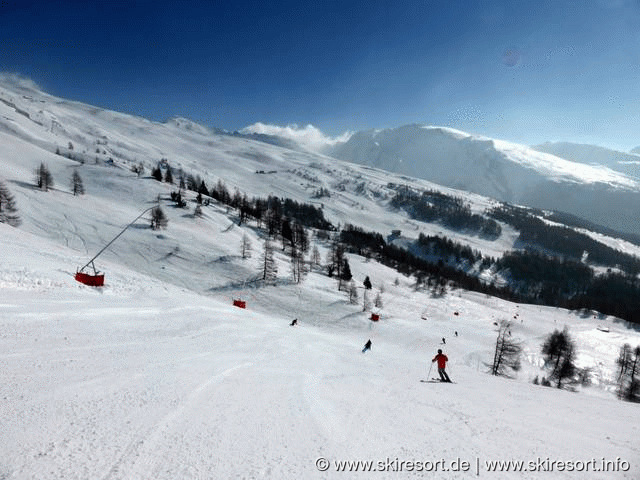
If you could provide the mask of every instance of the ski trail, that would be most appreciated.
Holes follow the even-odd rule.
[[[306,401],[310,412],[315,422],[324,433],[325,437],[337,443],[342,443],[346,441],[347,437],[341,422],[339,421],[341,417],[328,399],[323,397],[321,390],[320,376],[307,374],[304,383],[304,398]]]
[[[202,392],[231,375],[237,370],[252,366],[253,362],[247,362],[227,369],[220,373],[211,377],[193,390],[189,394],[178,406],[163,417],[151,428],[145,433],[140,435],[129,444],[101,480],[109,480],[115,478],[126,478],[130,480],[148,477],[152,461],[157,455],[157,446],[172,428],[179,418],[195,404]]]

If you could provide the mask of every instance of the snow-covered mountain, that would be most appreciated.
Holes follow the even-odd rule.
[[[640,232],[640,221],[635,213],[640,209],[640,184],[638,180],[606,166],[579,163],[513,143],[472,135],[448,128],[414,125],[409,125],[397,128],[354,133],[346,143],[336,145],[331,154],[337,158],[429,180],[439,184],[488,196],[504,201],[568,212],[616,229],[636,233]]]
[[[579,144],[567,142],[548,142],[543,144],[537,145],[532,147],[534,150],[551,154],[561,158],[575,162],[588,164],[605,166],[622,173],[640,180],[640,154],[632,152],[628,153],[597,146],[585,144]]]
[[[188,207],[177,208],[168,195],[178,187],[152,179],[147,173],[160,162],[214,184],[221,180],[232,190],[263,197],[272,194],[318,205],[333,224],[351,223],[385,234],[400,228],[399,242],[409,243],[420,234],[444,234],[495,257],[514,247],[518,232],[504,224],[499,238],[487,239],[414,220],[387,205],[395,184],[462,196],[475,213],[495,204],[494,200],[389,172],[211,130],[184,119],[159,123],[49,96],[30,83],[0,81],[0,178],[15,198],[22,224],[16,228],[0,222],[0,476],[1,480],[62,479],[343,478],[371,478],[372,467],[380,477],[430,474],[462,479],[477,476],[572,479],[606,471],[606,478],[637,479],[639,472],[637,406],[615,398],[618,351],[623,344],[640,345],[640,333],[627,322],[598,313],[518,304],[454,288],[438,296],[416,286],[416,279],[354,254],[347,255],[358,287],[367,275],[374,286],[370,296],[380,295],[379,322],[370,321],[371,311],[363,311],[363,288],[355,305],[321,269],[313,269],[302,283],[291,282],[289,259],[279,248],[273,253],[279,274],[275,286],[258,283],[265,233],[252,221],[239,225],[237,211],[214,201],[202,207],[202,216],[194,216],[195,192],[183,191]],[[577,366],[591,369],[591,383],[571,392],[531,384],[534,377],[547,375],[539,348],[546,335],[566,325],[577,344]],[[496,321],[512,320],[512,335],[523,342],[522,368],[513,380],[488,376],[485,364],[493,359]],[[167,229],[151,230],[147,214],[131,226],[95,262],[106,275],[105,287],[97,290],[74,281],[73,274],[145,209],[160,204],[168,217]],[[430,361],[438,347],[446,351],[454,386],[419,382],[434,375]],[[51,172],[55,186],[46,193],[34,186],[34,170],[44,162]],[[74,197],[69,184],[74,170],[82,177],[86,194]],[[598,238],[636,255],[640,248],[600,234]],[[319,235],[311,240],[325,259],[331,243]],[[342,473],[340,461],[362,461],[359,472]],[[253,256],[243,259],[239,251],[244,237],[253,245]],[[246,309],[232,307],[233,298],[247,301]],[[368,338],[373,341],[371,352],[360,352]],[[142,164],[147,172],[139,176],[130,169]],[[523,470],[501,475],[491,468]],[[523,462],[497,466],[490,461]],[[320,188],[330,193],[318,198]]]

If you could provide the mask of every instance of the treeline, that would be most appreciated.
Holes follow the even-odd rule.
[[[314,205],[297,202],[288,198],[282,199],[271,195],[267,199],[256,197],[250,198],[236,189],[232,194],[223,181],[219,180],[214,186],[208,188],[205,181],[199,175],[195,175],[178,170],[175,175],[167,159],[162,159],[152,171],[150,176],[158,181],[173,184],[176,176],[179,189],[189,190],[198,193],[197,203],[201,204],[204,197],[208,197],[240,211],[240,224],[250,218],[254,219],[260,227],[265,222],[270,235],[277,231],[281,228],[283,219],[295,219],[297,223],[309,228],[316,228],[322,230],[335,230],[334,226],[324,218],[323,210]],[[181,206],[185,206],[180,191],[172,193],[172,199]]]
[[[640,246],[640,235],[628,232],[622,232],[600,225],[595,224],[587,220],[565,212],[551,211],[553,212],[539,212],[547,219],[554,222],[563,224],[571,227],[580,228],[627,241],[635,245]]]
[[[521,230],[521,241],[538,245],[558,254],[561,258],[535,251],[510,252],[498,260],[483,257],[480,252],[446,238],[421,235],[416,244],[439,259],[430,261],[414,253],[387,243],[380,233],[367,231],[349,224],[340,231],[339,240],[351,252],[374,259],[406,275],[415,275],[418,284],[447,285],[491,295],[511,301],[541,304],[572,309],[592,309],[640,324],[640,284],[632,274],[596,276],[593,270],[578,259],[576,252],[588,251],[590,261],[611,265],[613,261],[631,273],[640,267],[640,262],[633,257],[614,250],[570,229],[548,225],[523,209],[503,206],[489,212],[494,218],[508,223]],[[306,237],[302,227],[313,228],[319,231],[336,231],[335,226],[325,218],[322,209],[312,205],[272,196],[265,198],[249,198],[237,190],[232,194],[220,179],[210,190],[198,176],[186,176],[185,187],[197,191],[200,196],[205,195],[240,211],[240,223],[253,219],[259,228],[265,227],[270,236],[280,236],[284,245],[290,245],[291,251],[308,248],[307,241],[297,242]],[[508,286],[498,287],[464,271],[455,264],[464,261],[474,264],[481,260],[481,268],[495,268],[509,273],[511,281]],[[435,205],[442,211],[466,210],[462,201],[436,192],[425,192],[420,198]],[[416,194],[404,189],[410,196]],[[401,197],[396,195],[395,201],[399,202]]]
[[[422,248],[425,253],[446,259],[451,258],[457,263],[465,259],[468,263],[473,264],[482,259],[487,267],[491,264],[489,259],[483,259],[481,252],[474,250],[470,247],[453,241],[445,237],[433,236],[427,236],[421,233],[416,243]]]
[[[529,302],[576,310],[587,309],[618,317],[636,323],[640,323],[640,281],[636,275],[620,273],[611,273],[604,275],[596,275],[590,267],[579,262],[554,257],[535,252],[509,252],[495,263],[498,268],[508,270],[512,281],[512,287],[519,296],[527,298]]]
[[[531,251],[516,251],[507,253],[495,263],[498,269],[508,271],[512,281],[512,288],[524,295],[546,304],[557,304],[562,299],[584,294],[594,278],[594,273],[591,268],[581,263],[570,260],[565,260]]]
[[[637,275],[640,271],[640,259],[607,246],[586,235],[564,226],[549,225],[543,220],[531,214],[526,209],[505,205],[489,210],[489,215],[496,219],[511,225],[520,231],[518,241],[534,248],[540,248],[577,261],[581,260],[584,252],[588,252],[588,260],[592,263],[610,267],[618,267],[628,273]]]
[[[443,260],[432,262],[422,258],[404,249],[385,242],[381,235],[375,232],[367,232],[361,228],[351,225],[346,225],[340,234],[340,241],[345,244],[346,248],[350,252],[372,257],[380,263],[396,270],[406,275],[415,275],[419,283],[426,281],[433,284],[445,284],[449,282],[456,287],[479,292],[513,301],[527,301],[519,295],[507,287],[497,287],[492,284],[485,283],[475,276],[470,275],[452,266],[446,265]]]
[[[640,281],[635,277],[628,275],[611,273],[604,276],[595,277],[582,295],[567,303],[567,308],[587,308],[619,317],[635,323],[640,323]]]
[[[437,222],[449,228],[459,231],[468,231],[487,238],[498,238],[501,233],[501,226],[494,220],[471,212],[470,206],[460,198],[447,195],[437,191],[431,190],[420,192],[414,191],[405,186],[398,187],[393,184],[388,184],[390,188],[397,188],[397,192],[390,202],[391,206],[406,211],[414,219],[426,222]]]
[[[407,275],[415,275],[418,283],[439,284],[450,282],[453,286],[494,296],[511,301],[539,304],[576,310],[585,309],[598,311],[640,324],[640,280],[629,274],[609,274],[605,276],[596,276],[592,268],[577,261],[559,258],[533,251],[508,252],[499,260],[487,258],[467,247],[447,239],[436,237],[421,236],[418,242],[431,248],[431,252],[442,257],[435,261],[426,260],[404,249],[386,243],[381,235],[375,232],[367,232],[358,227],[346,225],[339,237],[350,252],[372,257],[381,263]],[[509,273],[510,286],[497,287],[444,262],[446,258],[454,255],[460,260],[464,259],[474,263],[481,260],[482,269],[492,267]]]

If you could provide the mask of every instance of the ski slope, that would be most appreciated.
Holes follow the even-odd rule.
[[[639,468],[637,405],[621,402],[610,392],[616,351],[623,342],[640,342],[639,333],[614,320],[583,318],[565,311],[509,303],[455,290],[438,299],[411,289],[409,280],[387,269],[351,258],[355,277],[370,274],[375,288],[384,287],[380,323],[371,322],[359,306],[350,305],[331,280],[313,272],[301,286],[289,285],[203,296],[108,262],[106,287],[93,290],[74,281],[69,267],[74,251],[0,224],[4,247],[0,259],[0,377],[4,442],[0,442],[0,473],[4,479],[340,478],[335,462],[353,460],[387,462],[467,461],[473,468],[466,472],[448,472],[440,478],[473,478],[478,470],[482,477],[510,478],[514,475],[487,472],[485,461],[504,460],[581,462],[622,459],[631,469],[606,474],[555,472],[549,478],[638,478]],[[594,385],[575,393],[530,384],[540,364],[539,346],[546,333],[567,324],[579,346],[580,364],[596,366]],[[517,313],[523,323],[514,322],[514,334],[526,342],[526,366],[515,381],[490,376],[483,365],[492,358],[493,320]],[[430,359],[439,346],[450,356],[449,371],[456,385],[420,383],[428,377]],[[245,310],[231,306],[231,296],[240,295],[249,303]],[[418,472],[386,473],[380,478],[421,476]],[[332,466],[324,473],[315,466],[319,458],[326,458]],[[544,473],[518,473],[517,478],[543,478]],[[360,348],[370,338],[373,349],[363,355]],[[371,473],[348,473],[349,478],[370,478]],[[598,332],[596,324],[610,327],[610,333]],[[297,327],[288,326],[293,316],[300,320]]]
[[[187,192],[188,209],[174,208],[167,198],[176,187],[132,174],[130,166],[140,161],[152,167],[162,156],[213,181],[220,179],[250,195],[275,194],[306,202],[320,185],[331,189],[331,199],[323,199],[325,216],[336,224],[349,222],[384,233],[399,228],[405,241],[420,233],[454,235],[437,225],[419,223],[386,208],[380,196],[391,182],[431,188],[434,184],[245,139],[205,132],[181,120],[164,125],[47,97],[32,91],[18,109],[0,103],[3,125],[15,124],[0,133],[0,177],[15,197],[23,224],[16,229],[0,223],[0,479],[220,479],[373,478],[373,472],[338,472],[340,461],[373,461],[379,478],[639,478],[640,472],[638,405],[618,401],[614,395],[617,353],[623,344],[640,345],[640,332],[625,322],[591,312],[582,313],[513,303],[450,288],[442,297],[415,290],[415,281],[375,262],[348,256],[357,286],[369,275],[373,286],[369,299],[381,295],[380,322],[372,322],[362,307],[363,288],[355,306],[320,269],[312,271],[301,284],[292,284],[287,257],[277,247],[278,282],[266,287],[255,281],[259,274],[264,235],[253,223],[238,225],[237,213],[213,202],[195,218],[192,192]],[[543,375],[540,345],[549,333],[567,326],[578,347],[578,366],[592,368],[592,385],[572,392],[532,385],[533,378]],[[524,343],[523,369],[514,380],[491,377],[485,369],[493,354],[496,321],[513,319],[512,334]],[[138,221],[95,261],[106,275],[106,286],[97,290],[75,282],[73,274],[145,209],[159,202],[170,220],[166,230],[151,231],[148,216]],[[486,461],[531,461],[538,470],[555,462],[553,472],[490,473]],[[429,363],[438,348],[445,349],[454,385],[420,383],[435,375]],[[517,234],[506,228],[496,242],[456,234],[494,256],[512,247]],[[121,155],[92,161],[94,140],[106,132]],[[42,193],[33,186],[33,171],[44,161],[56,181],[53,190]],[[66,145],[71,137],[75,152],[88,150],[85,164],[54,154],[54,145]],[[53,130],[32,121],[34,101],[56,116]],[[76,168],[82,176],[87,195],[73,197],[68,181]],[[253,257],[242,260],[239,247],[244,234],[253,243]],[[474,211],[481,211],[493,201],[466,193]],[[557,462],[581,462],[582,471],[558,471]],[[429,462],[427,471],[408,471],[408,462]],[[324,261],[329,244],[312,237]],[[618,471],[596,472],[603,459]],[[235,297],[247,301],[247,310],[231,306]],[[468,470],[441,472],[455,462]],[[361,348],[371,338],[372,350],[362,355]],[[102,134],[93,137],[86,133],[100,126]],[[261,169],[279,174],[255,174]]]

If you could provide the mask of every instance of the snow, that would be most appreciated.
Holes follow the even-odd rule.
[[[640,227],[635,214],[640,206],[639,185],[637,175],[623,173],[604,165],[591,165],[569,160],[514,143],[467,133],[452,128],[418,125],[406,125],[397,128],[354,133],[345,144],[337,144],[331,152],[337,158],[435,182],[439,184],[491,197],[502,201],[570,213],[608,227],[627,232],[639,232]],[[610,215],[613,210],[618,215]]]
[[[117,264],[107,264],[107,286],[98,290],[75,283],[67,269],[74,252],[1,225],[4,241],[0,298],[2,413],[5,443],[0,444],[0,471],[6,479],[40,478],[63,479],[88,478],[331,478],[339,474],[318,472],[315,459],[346,460],[456,460],[475,461],[548,458],[572,462],[619,457],[633,465],[631,471],[614,473],[606,478],[638,478],[637,405],[620,402],[596,385],[576,394],[532,385],[527,377],[511,381],[486,375],[483,363],[491,358],[492,319],[518,312],[524,323],[514,323],[514,334],[527,339],[530,370],[540,361],[536,353],[543,335],[567,322],[580,347],[581,359],[600,367],[598,380],[609,382],[618,345],[639,340],[638,333],[613,320],[607,320],[611,333],[596,332],[596,322],[564,311],[507,303],[464,292],[451,292],[438,301],[411,290],[403,277],[398,288],[393,285],[394,272],[353,258],[353,270],[386,283],[381,323],[373,324],[358,307],[350,306],[327,278],[313,274],[299,287],[287,286],[240,292],[248,299],[248,310],[233,308],[228,295],[200,295],[139,274]],[[423,384],[430,359],[444,334],[454,385]],[[373,349],[363,355],[359,349],[371,337]],[[297,328],[287,325],[294,314],[300,319]],[[557,471],[552,478],[577,478]],[[419,313],[426,306],[428,320],[421,320]]]
[[[4,480],[45,479],[373,478],[373,473],[338,472],[334,461],[377,461],[391,468],[401,462],[469,461],[470,472],[446,472],[447,478],[596,478],[602,473],[564,472],[488,473],[485,461],[628,461],[629,470],[606,473],[606,478],[638,479],[640,472],[638,406],[615,399],[615,360],[622,344],[640,345],[640,331],[613,317],[508,302],[478,294],[450,289],[440,298],[414,288],[415,281],[375,262],[352,255],[348,259],[358,287],[368,275],[374,287],[368,298],[382,294],[381,320],[373,323],[362,309],[363,288],[358,289],[360,305],[351,305],[332,279],[315,270],[299,285],[291,283],[287,259],[277,247],[278,285],[261,287],[257,282],[263,237],[253,224],[239,226],[234,212],[214,203],[203,208],[203,218],[193,217],[193,195],[188,192],[189,209],[175,209],[165,199],[173,187],[130,173],[129,166],[142,160],[153,166],[163,155],[199,174],[239,188],[250,195],[282,194],[304,202],[321,184],[331,188],[332,198],[323,198],[325,215],[336,223],[348,221],[383,233],[403,227],[404,217],[385,208],[373,193],[384,193],[388,182],[431,185],[374,169],[346,164],[320,155],[299,153],[253,141],[152,122],[50,98],[34,90],[30,95],[56,116],[61,127],[52,133],[0,103],[0,114],[13,117],[23,134],[0,133],[0,176],[15,196],[23,224],[16,229],[0,223],[0,478]],[[579,366],[593,368],[593,385],[570,392],[531,384],[535,375],[544,375],[539,347],[547,334],[566,325],[577,343]],[[492,359],[496,320],[513,319],[512,333],[524,343],[523,369],[513,381],[488,375],[484,364]],[[95,261],[107,277],[104,288],[90,288],[73,280],[73,273],[146,208],[155,204],[159,194],[170,223],[165,231],[151,231],[144,216]],[[90,129],[101,132],[120,154],[112,166],[88,161],[83,165],[53,153],[50,147],[74,141],[74,150],[92,157]],[[430,361],[438,347],[446,352],[454,385],[420,383],[434,374]],[[46,161],[57,185],[45,193],[33,188],[33,169]],[[87,194],[74,198],[67,183],[75,167],[83,178]],[[240,259],[240,241],[246,233],[253,245],[253,258]],[[484,247],[498,252],[513,240],[508,235]],[[376,474],[381,478],[425,476],[406,471]],[[476,195],[466,196],[476,209],[490,201]],[[317,470],[319,457],[332,462],[327,472]],[[247,301],[247,309],[232,307],[234,297]],[[313,238],[324,260],[328,245]],[[363,182],[370,187],[361,195],[353,187]],[[371,352],[360,353],[368,338],[373,342]],[[257,169],[279,171],[273,175],[255,175]],[[438,228],[416,223],[418,229]]]
[[[522,165],[532,167],[544,173],[549,177],[559,180],[566,179],[585,184],[604,183],[619,187],[634,188],[638,187],[637,181],[609,168],[598,165],[590,165],[569,161],[550,154],[541,152],[533,153],[532,149],[516,144],[500,140],[494,140],[495,147],[504,152],[514,161]]]
[[[565,142],[550,142],[532,147],[533,149],[551,154],[574,162],[578,162],[595,165],[604,165],[637,179],[640,173],[638,166],[640,163],[640,156],[636,153],[631,152],[629,153],[597,146],[571,143]]]

